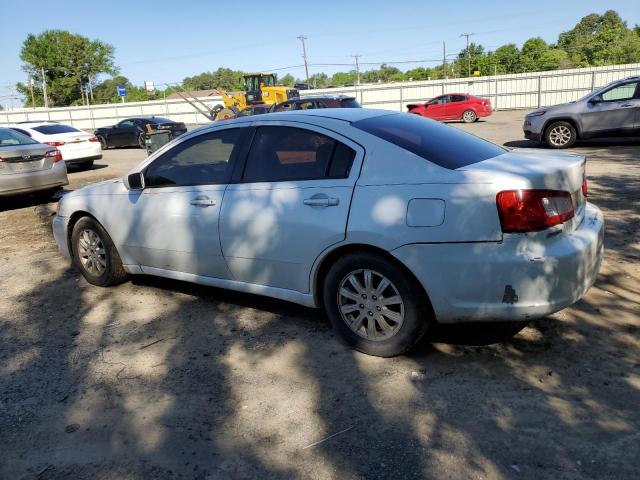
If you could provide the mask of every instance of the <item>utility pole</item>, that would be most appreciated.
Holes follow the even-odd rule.
[[[467,53],[467,60],[468,68],[467,72],[469,77],[471,76],[470,65],[471,58],[470,45],[470,36],[472,36],[476,34],[474,33],[464,33],[459,36],[461,37],[466,37]]]
[[[357,54],[353,55],[350,56],[353,57],[355,61],[356,75],[356,84],[359,85],[360,85],[360,77],[359,62],[359,58],[363,55]]]
[[[44,67],[41,67],[42,82],[43,92],[44,104],[45,108],[49,108],[47,92],[47,88],[45,72]]]
[[[88,83],[91,100],[91,102],[94,102],[94,99],[92,87],[92,79],[90,73],[88,76]]]
[[[29,74],[28,81],[29,85],[30,93],[31,94],[32,108],[35,108],[35,100],[33,86],[34,81],[32,76],[30,72]]]
[[[443,43],[443,71],[444,79],[446,79],[448,78],[447,71],[446,52],[446,44],[444,40]]]
[[[309,84],[309,80],[308,65],[306,50],[305,41],[308,37],[301,35],[297,37],[301,42],[302,44],[303,54],[302,56],[304,60],[305,71],[306,77],[306,83]]]

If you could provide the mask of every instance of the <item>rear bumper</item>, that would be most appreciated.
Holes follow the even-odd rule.
[[[476,112],[478,117],[486,117],[490,116],[493,112],[491,108],[484,108],[480,109],[477,109]]]
[[[64,162],[56,162],[51,169],[25,173],[0,175],[0,196],[8,196],[34,192],[60,187],[68,184],[66,166]]]
[[[65,217],[61,217],[56,215],[52,223],[53,234],[56,242],[58,246],[60,252],[65,258],[70,259],[71,257],[69,249],[67,227],[68,229],[69,218]]]
[[[565,308],[580,299],[594,283],[599,270],[603,251],[604,220],[601,211],[591,204],[586,204],[584,221],[572,233],[562,233],[552,236],[550,231],[526,235],[506,235],[501,243],[433,244],[406,245],[390,252],[412,270],[429,295],[437,320],[442,323],[481,321],[518,321],[542,317]]]

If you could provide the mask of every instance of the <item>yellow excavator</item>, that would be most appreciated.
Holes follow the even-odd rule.
[[[267,72],[243,74],[244,89],[240,91],[227,91],[221,88],[217,88],[223,100],[224,105],[218,105],[214,108],[210,108],[200,100],[196,98],[191,99],[180,92],[176,92],[201,113],[213,121],[232,118],[240,111],[250,105],[259,104],[276,104],[287,100],[299,98],[299,93],[296,89],[276,84],[276,74]]]

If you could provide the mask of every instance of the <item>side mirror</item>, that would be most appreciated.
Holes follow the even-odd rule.
[[[603,102],[603,100],[601,96],[599,95],[597,95],[589,99],[589,103],[593,104],[597,104]]]
[[[142,172],[137,172],[128,175],[124,180],[125,187],[129,190],[141,190],[145,188],[145,183],[144,176]]]

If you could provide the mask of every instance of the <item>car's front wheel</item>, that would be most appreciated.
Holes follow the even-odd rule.
[[[577,138],[577,133],[575,128],[571,123],[564,121],[558,121],[549,125],[545,132],[545,142],[549,147],[561,149],[571,147],[575,142]]]
[[[144,133],[140,133],[138,136],[138,146],[143,149],[146,149],[146,134]]]
[[[326,311],[334,327],[350,346],[362,352],[375,356],[388,357],[395,356],[406,352],[420,340],[426,332],[432,320],[431,310],[421,289],[412,278],[391,260],[369,252],[347,254],[335,262],[326,275],[323,291],[323,300]]]
[[[71,244],[73,255],[73,261],[80,270],[85,279],[91,284],[99,286],[111,286],[122,282],[127,279],[127,274],[123,267],[118,253],[110,237],[101,225],[94,219],[90,217],[83,217],[74,225],[71,238]]]

